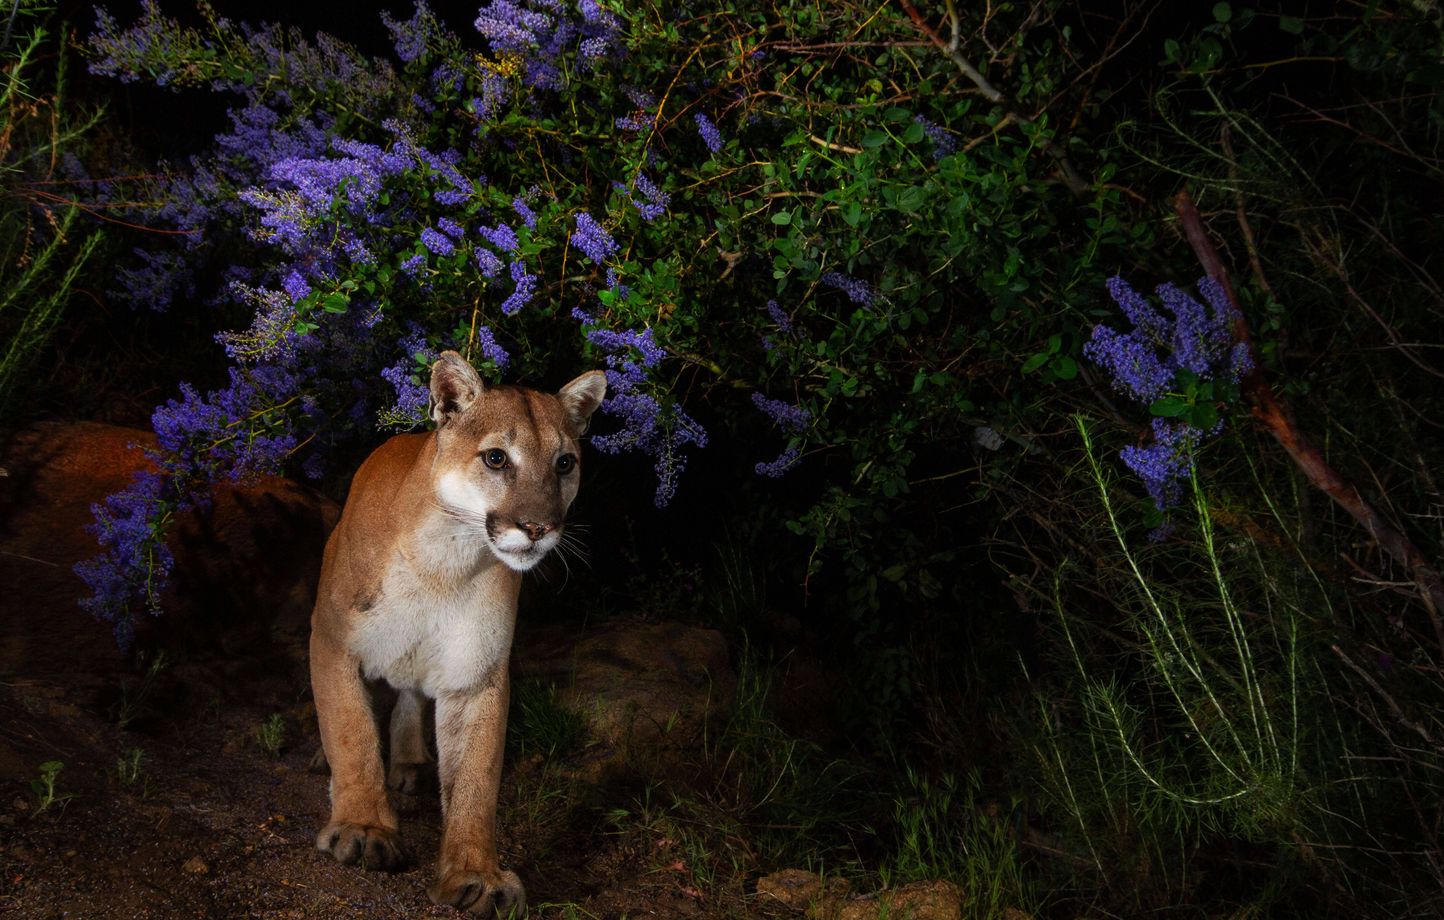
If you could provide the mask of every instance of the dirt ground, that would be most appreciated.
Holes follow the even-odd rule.
[[[0,688],[0,915],[34,918],[383,917],[456,916],[454,910],[432,906],[425,895],[439,841],[439,803],[435,791],[393,796],[401,813],[409,864],[390,875],[339,865],[312,845],[328,811],[326,777],[308,769],[317,744],[303,664],[289,654],[281,661],[192,662],[165,666],[153,677],[10,678]],[[636,788],[595,786],[576,780],[569,764],[511,756],[501,806],[503,860],[522,875],[535,916],[618,917],[711,917],[756,915],[763,907],[742,896],[741,880],[701,891],[666,839],[650,839],[644,828],[622,828],[606,815],[631,803]],[[278,714],[286,724],[279,754],[266,752],[257,728]],[[53,803],[40,810],[40,764],[61,761]],[[143,750],[135,776],[122,769],[122,761],[135,749]]]

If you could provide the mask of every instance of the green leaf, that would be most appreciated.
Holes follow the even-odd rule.
[[[792,214],[787,211],[781,211],[774,213],[771,217],[771,222],[776,225],[790,225],[792,222]]]
[[[1034,372],[1046,364],[1049,360],[1051,356],[1049,352],[1041,352],[1033,355],[1025,361],[1022,367],[1022,373],[1026,374]]]
[[[1189,422],[1195,427],[1205,431],[1210,431],[1218,422],[1219,414],[1214,404],[1206,402],[1196,404],[1188,415]]]
[[[346,313],[349,303],[349,299],[344,293],[336,292],[326,297],[322,302],[322,307],[325,312],[337,314]]]
[[[1167,396],[1154,401],[1150,406],[1151,415],[1167,418],[1173,418],[1181,416],[1188,412],[1190,407],[1187,401],[1179,397]]]
[[[918,211],[927,200],[927,191],[921,187],[914,186],[903,190],[897,199],[897,208],[910,213]]]
[[[873,149],[883,146],[888,140],[888,135],[883,132],[874,130],[866,132],[861,141],[861,147],[869,149]]]
[[[922,141],[925,135],[924,127],[920,123],[914,122],[907,127],[904,133],[904,139],[907,144],[916,144]]]
[[[1214,5],[1212,12],[1216,21],[1220,23],[1228,23],[1232,18],[1232,9],[1230,3],[1226,2],[1219,2]]]
[[[1287,16],[1280,16],[1278,22],[1279,28],[1283,31],[1290,34],[1297,35],[1302,33],[1304,26],[1303,21],[1297,17]]]
[[[1050,369],[1056,378],[1060,380],[1072,380],[1077,376],[1078,370],[1077,363],[1072,357],[1065,355],[1060,355],[1050,364]]]

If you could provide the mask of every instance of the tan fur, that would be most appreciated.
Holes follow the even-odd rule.
[[[524,912],[525,894],[519,878],[499,865],[496,846],[496,813],[509,693],[508,662],[521,574],[539,561],[560,537],[580,480],[577,440],[606,390],[601,372],[584,373],[554,396],[520,388],[487,388],[461,357],[448,351],[433,368],[431,386],[435,432],[395,436],[375,451],[358,470],[340,522],[327,543],[312,625],[311,673],[324,753],[331,767],[332,818],[317,837],[317,846],[342,861],[389,869],[402,860],[398,826],[385,786],[412,792],[420,765],[429,759],[423,733],[425,699],[434,698],[444,831],[431,900],[479,914]],[[383,775],[380,740],[363,680],[384,679],[400,692],[390,725],[391,768]],[[507,466],[494,470],[485,461],[490,450],[504,451]],[[558,472],[558,457],[574,457],[570,472]]]

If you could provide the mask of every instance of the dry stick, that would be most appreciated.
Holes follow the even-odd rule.
[[[1381,698],[1397,722],[1420,736],[1428,744],[1434,747],[1435,743],[1426,726],[1416,721],[1409,719],[1397,702],[1361,667],[1346,655],[1338,645],[1330,643],[1331,650]]]
[[[1311,483],[1352,516],[1391,557],[1407,567],[1431,620],[1437,640],[1444,651],[1444,581],[1427,558],[1408,537],[1385,518],[1360,492],[1357,487],[1343,478],[1299,429],[1265,377],[1255,356],[1252,369],[1241,381],[1243,391],[1251,403],[1251,411],[1292,458]],[[1174,205],[1189,243],[1206,273],[1220,284],[1234,308],[1233,339],[1247,347],[1251,357],[1255,354],[1249,330],[1227,272],[1203,225],[1202,220],[1188,191],[1183,189],[1176,197]]]
[[[902,7],[919,30],[956,65],[965,77],[972,82],[987,100],[1002,107],[1019,124],[1032,125],[1035,119],[1020,110],[1008,97],[989,82],[960,52],[960,23],[954,2],[949,0],[948,5],[952,34],[951,41],[945,41],[926,21],[910,0],[899,0]],[[1088,192],[1090,186],[1077,172],[1064,151],[1051,140],[1042,139],[1042,149],[1056,161],[1063,183],[1080,199]]]

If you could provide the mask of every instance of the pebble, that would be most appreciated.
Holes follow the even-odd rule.
[[[193,856],[182,865],[182,870],[189,874],[201,875],[209,872],[209,866],[198,856]]]

